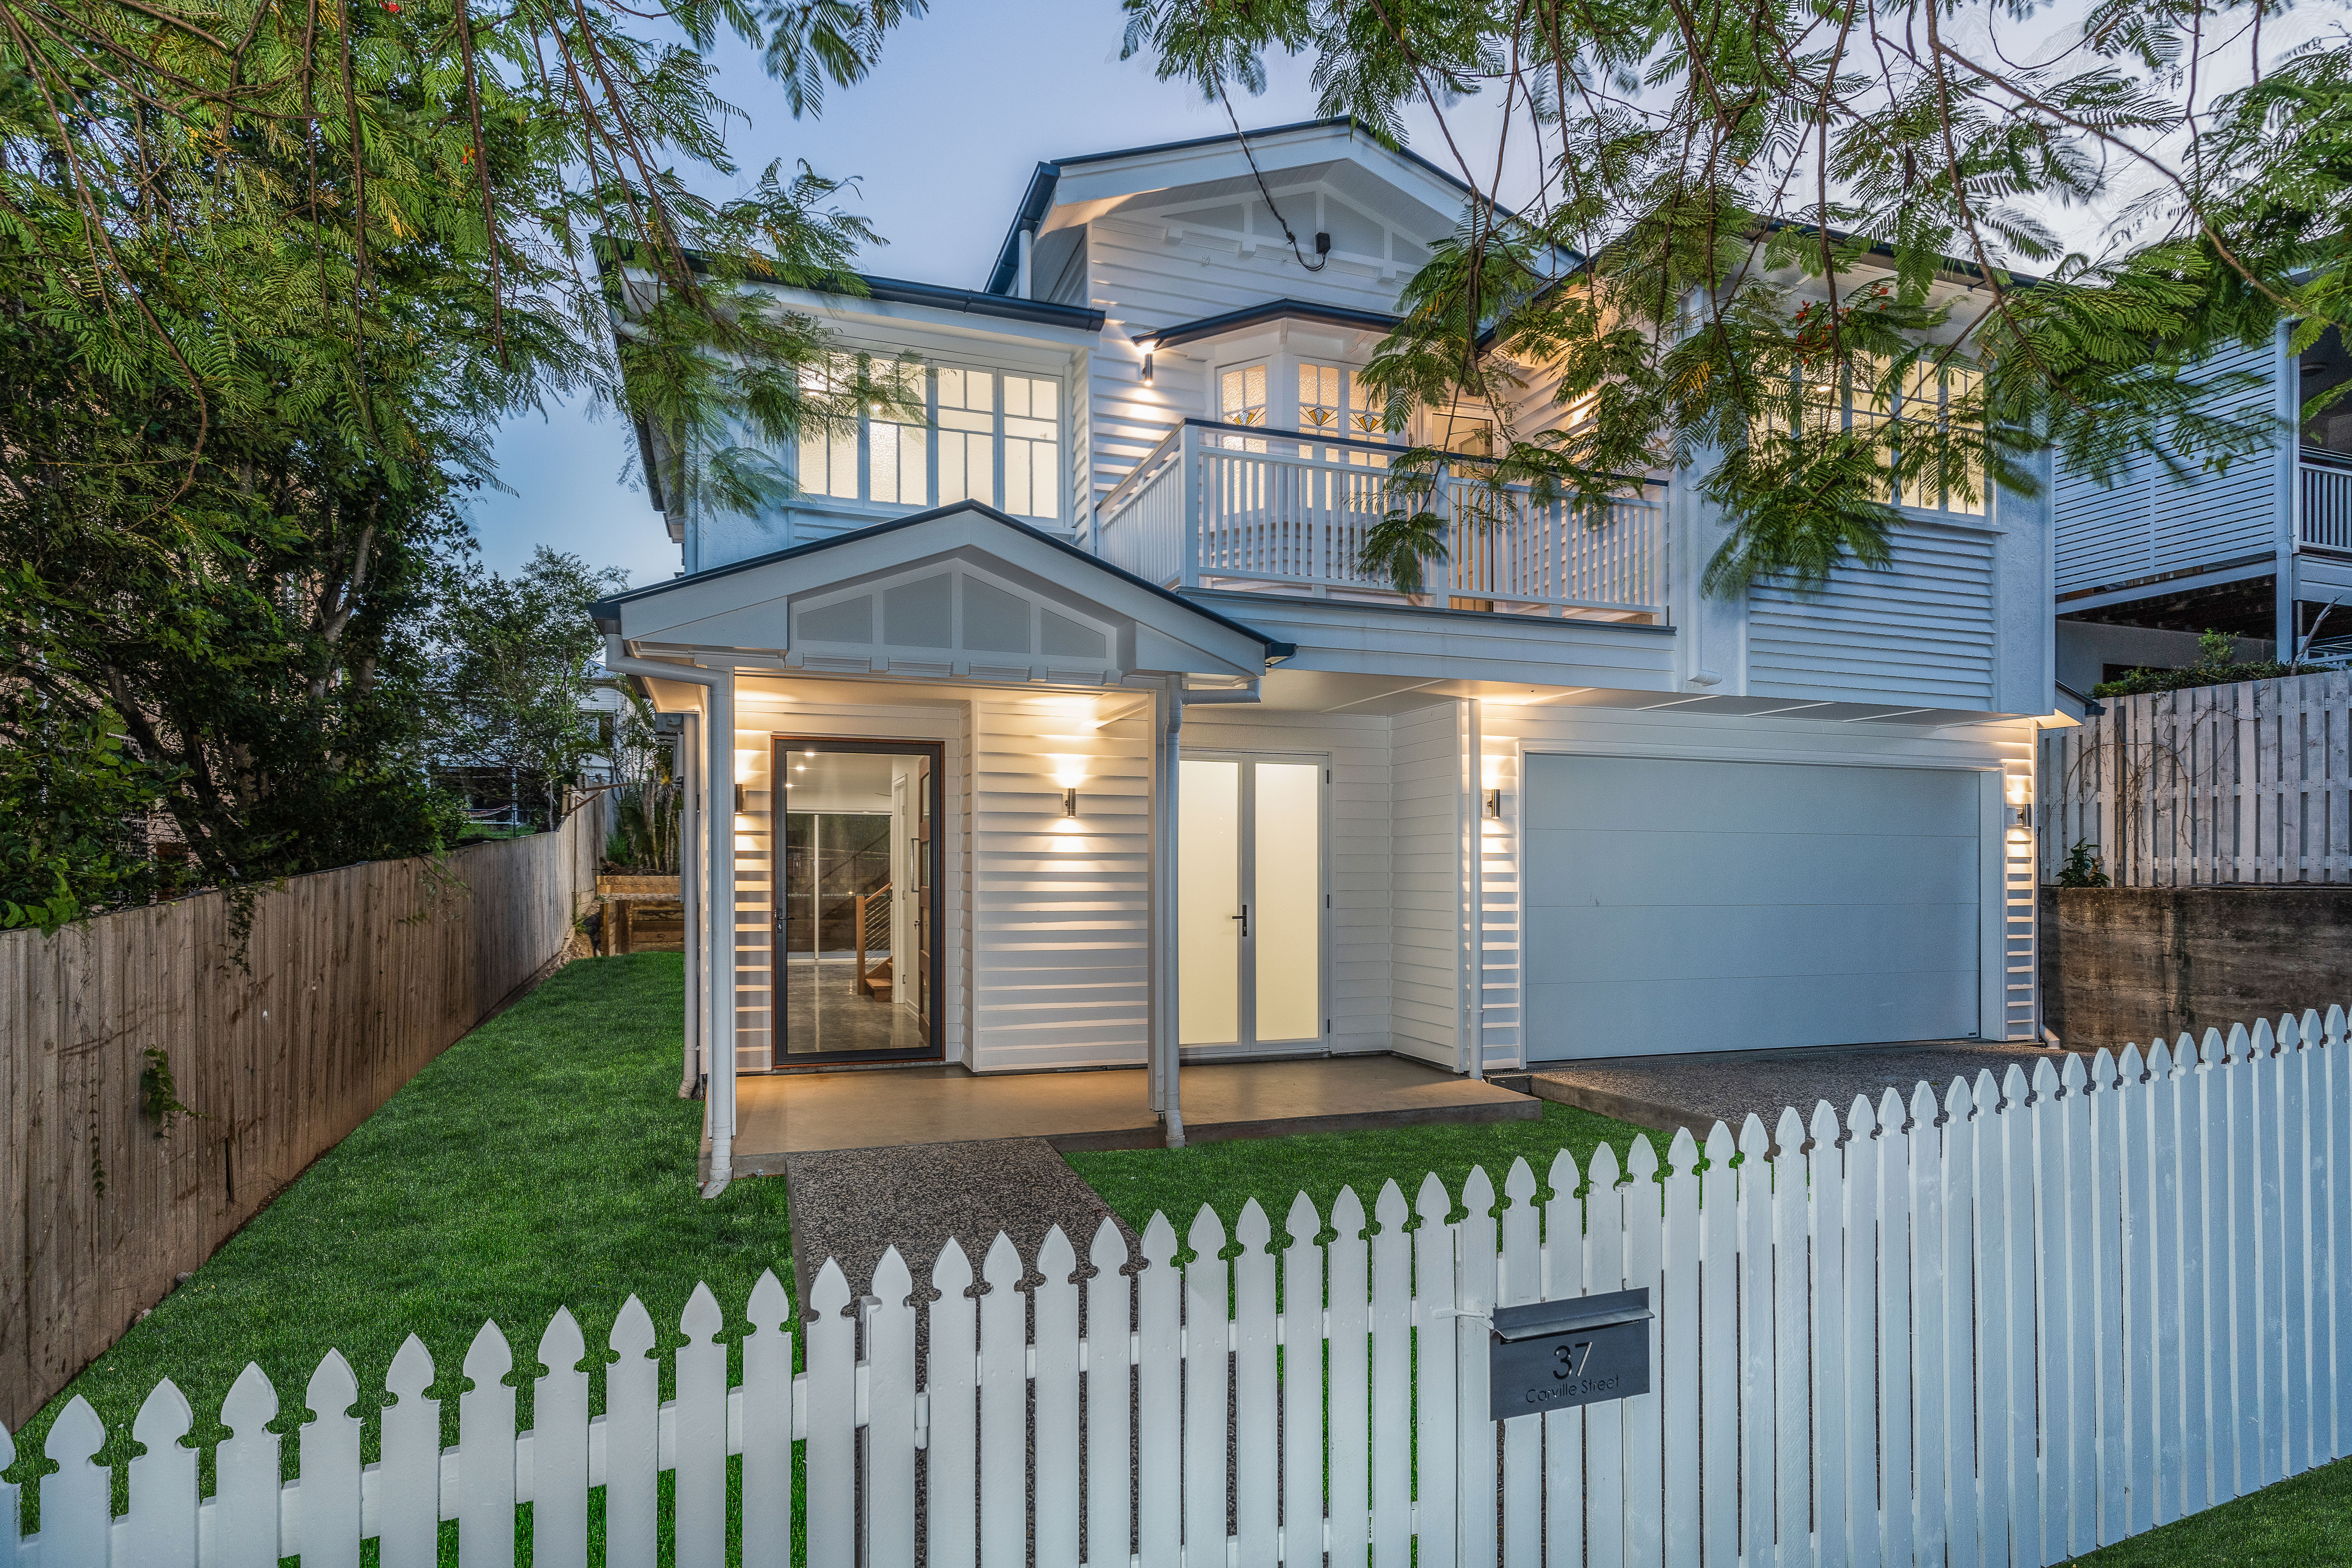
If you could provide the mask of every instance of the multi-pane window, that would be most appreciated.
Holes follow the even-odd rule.
[[[1267,366],[1261,363],[1225,370],[1221,377],[1220,418],[1225,424],[1252,426],[1264,426],[1267,414]]]
[[[1980,387],[1981,372],[1965,365],[1922,363],[1907,367],[1891,398],[1884,385],[1888,371],[1883,360],[1857,355],[1842,378],[1836,370],[1808,374],[1794,385],[1794,401],[1768,406],[1754,423],[1755,437],[1789,433],[1791,409],[1811,432],[1846,430],[1868,437],[1891,422],[1898,451],[1908,430],[1928,437],[1949,427],[1955,407],[1963,408],[1959,417],[1972,426],[1978,416],[1965,410]],[[1981,458],[1970,453],[1960,461],[1967,484],[1940,485],[1932,478],[1906,486],[1898,481],[1887,499],[1896,505],[1980,516],[1987,509]]]
[[[929,489],[929,430],[920,419],[925,378],[920,365],[877,366],[876,378],[896,388],[917,413],[911,420],[888,410],[887,405],[875,405],[868,420],[869,500],[890,504],[922,506],[928,504]]]
[[[1062,511],[1060,384],[1057,380],[963,367],[876,364],[872,379],[897,387],[915,414],[877,401],[841,425],[805,432],[798,442],[798,480],[804,495],[909,508],[973,500],[1032,519],[1058,520]],[[855,380],[853,361],[840,356],[802,371],[802,384],[812,396],[836,396]]]
[[[940,457],[938,505],[974,499],[992,505],[995,494],[994,439],[996,376],[992,372],[941,367],[937,375]]]
[[[1339,367],[1301,363],[1298,366],[1299,399],[1299,428],[1303,431],[1339,432],[1344,428],[1348,374]]]
[[[1005,488],[1004,510],[1019,516],[1040,518],[1058,517],[1058,384],[1052,380],[1008,374],[1003,379],[1005,407],[1003,424]]]
[[[851,422],[833,422],[824,428],[805,431],[799,439],[798,483],[805,493],[855,500],[860,495],[858,467],[858,431]],[[833,356],[824,361],[802,366],[800,375],[801,389],[813,399],[831,398],[854,379],[854,364],[844,356]]]

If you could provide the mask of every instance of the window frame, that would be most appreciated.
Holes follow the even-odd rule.
[[[986,494],[968,498],[1029,522],[1065,530],[1071,527],[1072,379],[1068,372],[1013,367],[958,356],[924,355],[918,365],[922,380],[923,423],[916,427],[894,419],[878,420],[871,408],[859,411],[855,444],[856,497],[803,489],[784,504],[788,510],[818,510],[891,517],[953,503],[941,501],[941,439],[940,374],[944,369],[992,377],[988,439],[991,470]],[[1055,388],[1053,514],[1013,511],[1007,502],[1007,422],[1003,381],[1014,376],[1050,384]],[[919,503],[875,497],[873,435],[877,422],[924,430],[924,500]],[[802,457],[809,437],[793,437],[790,468],[796,485],[802,480]]]

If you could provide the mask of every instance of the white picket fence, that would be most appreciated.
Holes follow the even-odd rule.
[[[658,1471],[675,1471],[675,1563],[719,1568],[733,1522],[747,1566],[792,1560],[793,1440],[804,1440],[808,1567],[1270,1568],[1275,1563],[1368,1568],[2044,1564],[2200,1510],[2344,1454],[2352,1438],[2352,1047],[2337,1008],[2090,1061],[2070,1056],[1931,1090],[1762,1123],[1674,1139],[1663,1183],[1651,1144],[1552,1163],[1547,1198],[1525,1161],[1513,1163],[1501,1212],[1483,1171],[1455,1198],[1432,1175],[1411,1207],[1392,1182],[1367,1216],[1349,1191],[1323,1216],[1302,1194],[1286,1215],[1286,1248],[1255,1202],[1240,1216],[1235,1258],[1213,1213],[1194,1219],[1186,1267],[1164,1216],[1146,1229],[1139,1273],[1112,1225],[1093,1237],[1088,1276],[1058,1230],[1040,1248],[1034,1293],[1009,1239],[989,1248],[977,1297],[967,1257],[950,1243],[922,1306],[895,1249],[857,1308],[831,1260],[813,1288],[803,1375],[792,1374],[791,1303],[772,1275],[752,1290],[741,1385],[730,1389],[718,1302],[700,1288],[684,1313],[674,1401],[658,1403],[652,1321],[633,1298],[612,1331],[604,1415],[592,1419],[581,1332],[560,1312],[540,1342],[534,1429],[517,1435],[508,1342],[486,1324],[466,1357],[457,1447],[443,1450],[429,1356],[412,1338],[391,1367],[380,1462],[362,1466],[352,1372],[331,1353],[309,1384],[297,1480],[281,1484],[277,1394],[250,1366],[225,1402],[215,1495],[200,1502],[187,1403],[165,1382],[138,1415],[126,1516],[111,1517],[100,1420],[76,1397],[48,1432],[37,1537],[0,1527],[0,1568],[353,1566],[374,1536],[385,1568],[434,1563],[436,1521],[457,1520],[463,1568],[516,1563],[518,1503],[532,1503],[530,1562],[543,1568],[584,1564],[593,1509],[613,1568],[656,1563]],[[1496,1306],[1636,1287],[1653,1292],[1653,1393],[1617,1403],[1490,1422],[1487,1317]],[[729,1520],[729,1456],[741,1455],[740,1518]],[[917,1311],[929,1313],[928,1365],[917,1362]]]

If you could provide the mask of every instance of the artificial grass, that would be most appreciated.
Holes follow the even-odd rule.
[[[1395,1180],[1411,1205],[1425,1175],[1433,1171],[1456,1199],[1472,1166],[1483,1166],[1500,1196],[1513,1158],[1526,1157],[1542,1191],[1558,1150],[1567,1146],[1582,1170],[1603,1142],[1615,1149],[1622,1165],[1636,1137],[1647,1135],[1663,1160],[1669,1136],[1606,1116],[1546,1100],[1540,1120],[1465,1124],[1439,1124],[1375,1131],[1201,1143],[1183,1148],[1069,1153],[1065,1158],[1126,1222],[1140,1232],[1155,1212],[1165,1212],[1181,1242],[1203,1204],[1214,1209],[1230,1233],[1247,1200],[1255,1196],[1266,1214],[1279,1247],[1286,1215],[1297,1193],[1305,1192],[1326,1219],[1341,1186],[1351,1186],[1370,1215],[1384,1182]]]
[[[703,1105],[678,1098],[682,959],[659,952],[571,963],[510,1010],[457,1042],[316,1163],[59,1394],[20,1433],[13,1479],[27,1480],[48,1466],[37,1458],[49,1425],[73,1394],[88,1399],[110,1429],[105,1460],[126,1460],[138,1405],[168,1375],[194,1406],[200,1443],[226,1434],[215,1424],[221,1402],[247,1362],[257,1363],[279,1394],[281,1431],[297,1429],[306,1381],[329,1348],[341,1350],[360,1380],[363,1416],[383,1404],[383,1377],[404,1337],[415,1332],[434,1356],[445,1443],[454,1443],[463,1355],[486,1319],[499,1322],[515,1352],[520,1426],[530,1426],[536,1344],[558,1306],[569,1307],[592,1348],[592,1366],[623,1302],[635,1292],[653,1316],[662,1352],[684,1341],[676,1325],[698,1279],[712,1287],[738,1340],[749,1291],[764,1268],[791,1282],[784,1183],[736,1182],[717,1201],[701,1199],[693,1182]],[[364,1426],[367,1458],[377,1457],[373,1420]],[[603,1377],[592,1376],[592,1401],[602,1409]],[[663,1397],[671,1394],[672,1369],[664,1356]],[[284,1447],[290,1475],[298,1445]]]

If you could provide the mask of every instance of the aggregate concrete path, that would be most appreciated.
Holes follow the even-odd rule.
[[[1816,1102],[1829,1101],[1843,1121],[1856,1095],[1867,1096],[1874,1107],[1891,1086],[1907,1101],[1918,1081],[1929,1082],[1939,1100],[1956,1076],[1974,1082],[1979,1071],[1990,1070],[1998,1081],[2012,1061],[2031,1075],[2037,1059],[2063,1068],[2065,1051],[2025,1045],[1952,1041],[1607,1058],[1538,1066],[1530,1075],[1529,1093],[1667,1132],[1686,1126],[1702,1142],[1719,1119],[1737,1134],[1748,1113],[1756,1113],[1771,1130],[1784,1107],[1793,1107],[1809,1121]]]
[[[815,1273],[828,1256],[840,1262],[854,1297],[866,1294],[885,1249],[895,1244],[926,1300],[932,1265],[950,1237],[961,1245],[976,1276],[999,1230],[1010,1236],[1034,1276],[1034,1257],[1052,1226],[1060,1225],[1082,1267],[1102,1220],[1116,1216],[1042,1136],[802,1152],[783,1157],[798,1300],[806,1302]],[[1139,1258],[1139,1239],[1121,1222],[1133,1257]]]

